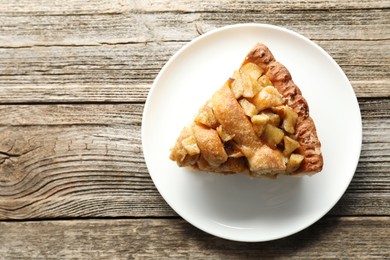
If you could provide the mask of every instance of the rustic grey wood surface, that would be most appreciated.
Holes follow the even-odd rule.
[[[390,10],[390,1],[323,1],[319,0],[299,1],[208,1],[179,0],[134,1],[128,0],[78,1],[20,0],[22,1],[0,1],[0,259],[37,259],[81,258],[85,259],[168,258],[298,258],[390,258]],[[150,87],[159,70],[172,55],[188,42],[203,33],[225,25],[245,22],[268,23],[285,27],[308,37],[325,49],[339,64],[350,80],[358,98],[363,120],[363,145],[358,167],[350,186],[337,205],[321,220],[302,232],[277,241],[251,244],[228,241],[208,235],[185,222],[171,210],[159,194],[150,178],[143,158],[140,133],[143,107]]]

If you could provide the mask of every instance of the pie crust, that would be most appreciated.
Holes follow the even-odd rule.
[[[309,114],[309,107],[300,90],[294,82],[287,68],[277,61],[269,49],[263,44],[258,43],[248,53],[239,69],[225,83],[206,103],[199,111],[193,122],[183,129],[174,146],[171,150],[170,159],[176,162],[180,167],[188,166],[194,169],[209,172],[228,174],[243,173],[256,177],[268,177],[275,178],[278,174],[293,175],[311,175],[321,171],[323,166],[323,159],[321,151],[321,144],[318,138],[315,125]]]

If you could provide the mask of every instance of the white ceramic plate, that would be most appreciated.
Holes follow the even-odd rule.
[[[259,24],[241,24],[225,27],[205,34],[188,43],[169,60],[156,78],[148,96],[144,111],[142,125],[142,139],[144,155],[148,169],[155,185],[164,199],[179,215],[198,228],[216,236],[237,241],[265,241],[281,238],[297,232],[316,222],[334,206],[346,190],[355,172],[361,150],[362,132],[361,115],[355,94],[346,76],[337,64],[324,50],[308,39],[294,32],[275,26]],[[319,137],[321,141],[324,160],[323,172],[311,177],[280,177],[276,180],[262,179],[252,179],[243,175],[222,176],[204,173],[195,173],[184,168],[180,168],[173,162],[169,160],[169,153],[183,127],[193,119],[201,105],[217,90],[240,65],[247,53],[256,42],[262,42],[268,46],[277,60],[287,67],[309,103],[310,112],[316,124]]]

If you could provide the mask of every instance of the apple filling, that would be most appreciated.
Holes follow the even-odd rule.
[[[280,150],[285,158],[286,166],[286,172],[291,172],[297,169],[305,156],[293,152],[300,147],[295,135],[295,127],[298,116],[296,112],[290,107],[286,105],[286,101],[283,97],[273,85],[269,78],[265,75],[260,67],[253,63],[247,63],[238,70],[234,72],[232,81],[230,87],[235,96],[242,108],[245,114],[249,117],[256,135],[271,148]]]
[[[283,164],[283,170],[278,172],[271,172],[271,176],[282,172],[288,174],[298,169],[304,157],[304,156],[295,151],[300,147],[299,143],[296,139],[295,128],[298,116],[296,112],[286,104],[287,102],[274,86],[268,77],[264,75],[262,69],[253,63],[245,63],[239,70],[234,72],[232,77],[227,84],[251,125],[255,134],[262,144],[267,146],[277,152],[278,158]],[[199,111],[193,125],[185,131],[186,135],[182,136],[180,153],[182,157],[175,161],[181,161],[185,164],[197,161],[196,167],[212,171],[212,167],[218,167],[224,163],[232,164],[237,163],[237,171],[241,171],[240,165],[246,157],[250,171],[252,160],[258,164],[262,157],[260,154],[260,159],[252,158],[246,156],[245,147],[238,146],[234,141],[235,135],[227,132],[217,119],[214,113],[212,101],[208,101]],[[208,150],[207,158],[202,157],[201,150]]]

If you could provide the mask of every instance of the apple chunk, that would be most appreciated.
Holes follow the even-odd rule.
[[[275,146],[280,143],[284,136],[284,131],[281,129],[270,124],[267,124],[262,134],[262,139],[265,140],[266,143],[270,145],[271,148],[277,147]]]
[[[251,118],[251,122],[252,122],[255,133],[260,137],[262,134],[264,130],[266,125],[269,121],[269,117],[267,115],[263,114],[258,114],[260,115],[255,115]]]
[[[218,122],[217,119],[216,119],[212,109],[209,105],[205,105],[200,109],[196,118],[195,117],[195,122],[199,124],[202,124],[206,126],[211,128],[215,128],[218,126]]]
[[[258,112],[275,106],[279,106],[283,104],[284,102],[283,96],[279,93],[277,89],[272,86],[268,86],[266,87],[265,87],[257,94],[251,99],[250,100],[256,107]]]
[[[299,168],[300,165],[304,158],[304,156],[299,154],[293,154],[295,153],[291,154],[287,163],[286,167],[286,171],[288,172],[292,172]]]
[[[284,143],[284,150],[283,152],[284,156],[288,157],[290,154],[300,146],[298,142],[290,137],[289,136],[285,136],[283,137]]]
[[[196,142],[196,140],[194,136],[192,135],[186,138],[181,142],[184,148],[190,156],[195,155],[200,153],[200,150]]]
[[[244,64],[240,69],[241,76],[243,81],[243,96],[248,98],[252,98],[253,97],[261,90],[262,86],[259,84],[258,79],[262,76],[263,72],[263,71],[260,67],[253,63],[248,63]]]
[[[244,112],[247,116],[252,117],[257,114],[257,111],[255,106],[245,98],[243,98],[238,101],[242,108]]]

